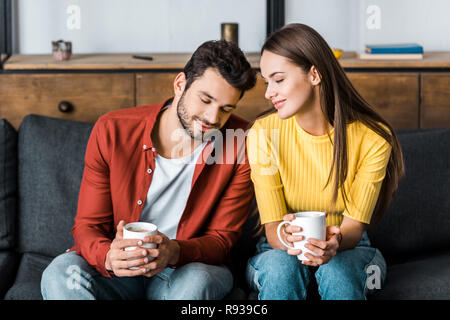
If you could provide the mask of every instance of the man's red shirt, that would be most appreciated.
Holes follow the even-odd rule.
[[[104,276],[111,276],[105,267],[106,255],[115,236],[116,227],[121,219],[127,223],[138,221],[145,203],[155,167],[156,152],[151,139],[151,133],[163,104],[151,105],[124,109],[108,113],[98,119],[92,130],[88,143],[85,156],[85,166],[79,194],[77,213],[72,231],[75,245],[72,249],[82,256]],[[209,141],[199,158],[205,159],[222,158],[221,164],[204,161],[196,164],[191,189],[186,206],[178,225],[176,240],[180,246],[180,256],[176,267],[191,262],[202,262],[208,264],[221,264],[227,262],[229,251],[240,235],[240,230],[248,215],[253,197],[253,187],[250,177],[250,168],[245,150],[245,141],[237,142],[233,140],[234,147],[230,148],[230,140],[225,138],[226,129],[246,130],[248,125],[245,120],[232,115],[221,130],[223,137],[223,148],[216,142],[214,153]],[[230,161],[230,155],[220,150],[233,150],[234,161]],[[239,161],[239,156],[243,157],[244,161]]]

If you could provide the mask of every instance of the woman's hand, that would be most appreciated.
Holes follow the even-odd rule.
[[[303,261],[303,264],[311,266],[319,266],[328,263],[336,254],[340,244],[342,237],[340,228],[336,226],[331,226],[326,228],[326,241],[311,238],[306,240],[308,243],[304,245],[307,249],[317,254],[319,256],[315,256],[305,251],[305,256],[311,261]],[[301,241],[305,238],[300,235],[293,235],[292,233],[302,232],[302,228],[298,226],[288,225],[284,230],[284,239],[290,246],[294,246],[293,242]],[[291,255],[298,255],[303,251],[300,249],[288,249],[287,253]],[[283,217],[283,221],[293,221],[295,218],[294,214],[288,214]]]
[[[296,226],[289,224],[287,224],[282,235],[283,238],[286,243],[293,247],[294,246],[294,242],[296,242],[304,240],[304,236],[300,235],[293,235],[293,233],[297,233],[302,231],[302,228],[300,226]],[[297,256],[297,255],[301,254],[302,250],[300,249],[295,249],[287,248],[287,252],[289,255],[293,255]],[[283,217],[284,222],[285,221],[292,221],[296,218],[294,214],[288,214]]]
[[[319,256],[315,256],[307,252],[305,255],[310,261],[302,261],[303,265],[314,266],[318,266],[323,265],[329,262],[336,254],[340,244],[342,237],[340,228],[336,226],[330,226],[326,228],[326,241],[322,241],[317,239],[307,239],[308,244],[307,242],[304,247],[318,255]]]

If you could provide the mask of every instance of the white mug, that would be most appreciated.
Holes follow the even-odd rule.
[[[294,213],[295,219],[292,221],[284,221],[279,224],[277,230],[277,235],[279,239],[287,248],[294,249],[299,249],[303,252],[297,256],[299,260],[311,261],[303,254],[309,253],[315,256],[318,255],[304,247],[307,242],[306,240],[310,238],[321,240],[326,240],[326,214],[323,212],[310,211],[308,212],[302,212]],[[302,232],[293,233],[294,236],[302,235],[304,238],[300,241],[294,242],[294,247],[287,244],[282,238],[280,233],[281,229],[285,224],[290,224],[295,226],[299,226],[302,228]]]
[[[143,240],[147,236],[154,235],[158,234],[157,226],[151,223],[143,222],[133,222],[126,224],[123,228],[123,239],[139,239]],[[158,246],[154,243],[145,243],[139,247],[146,248],[155,248]],[[131,246],[133,247],[127,247],[123,250],[128,251],[135,250],[137,247]],[[132,267],[129,269],[135,270],[140,269],[137,267]],[[153,257],[148,256],[149,261],[153,260]],[[129,260],[139,259],[141,257],[128,259]]]

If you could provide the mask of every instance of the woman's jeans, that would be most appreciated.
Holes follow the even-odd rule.
[[[126,299],[135,300],[143,299],[154,300],[172,300],[223,299],[233,286],[233,276],[226,266],[216,266],[199,263],[190,263],[176,269],[166,268],[160,273],[148,278],[143,276],[131,277],[115,277],[109,278],[103,276],[87,263],[85,259],[74,252],[68,252],[56,257],[44,271],[41,281],[41,292],[44,299],[56,300],[94,300]]]
[[[258,298],[262,300],[306,300],[308,286],[313,270],[317,270],[314,274],[320,295],[323,300],[364,300],[372,290],[380,289],[386,277],[386,263],[381,253],[378,249],[371,247],[369,239],[365,231],[360,241],[354,249],[340,251],[327,263],[316,268],[312,268],[302,264],[295,256],[289,255],[283,250],[273,249],[267,242],[266,237],[262,237],[257,245],[257,254],[249,260],[247,267],[247,280],[251,289],[259,293]]]

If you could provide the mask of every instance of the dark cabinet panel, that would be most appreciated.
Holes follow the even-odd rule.
[[[419,74],[415,73],[346,73],[355,87],[365,100],[383,117],[396,129],[415,129],[419,128]]]
[[[435,73],[423,73],[421,81],[421,128],[450,127],[450,73],[437,74]]]

